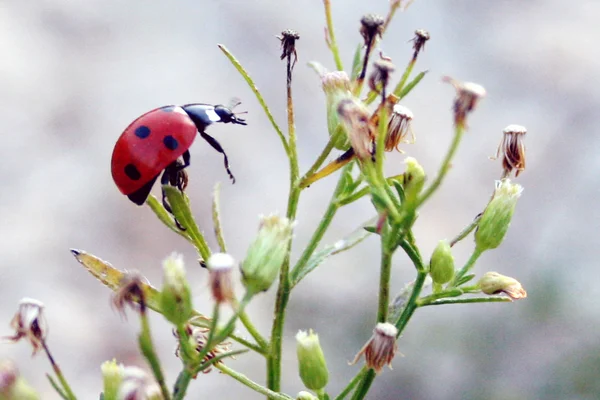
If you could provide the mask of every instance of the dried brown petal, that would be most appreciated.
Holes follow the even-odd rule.
[[[397,328],[393,325],[389,323],[378,323],[373,331],[373,335],[358,353],[355,357],[351,364],[355,364],[364,354],[367,367],[374,369],[378,374],[386,364],[391,370],[391,363],[397,351],[396,336],[398,332]]]
[[[393,106],[393,111],[388,124],[388,130],[386,138],[385,149],[387,152],[394,150],[401,151],[398,147],[400,143],[414,143],[415,139],[411,124],[413,117],[412,112],[407,107],[397,104]],[[410,134],[410,140],[405,140]]]
[[[526,151],[524,143],[524,138],[527,132],[525,127],[518,125],[508,125],[503,132],[503,138],[498,148],[496,155],[491,159],[497,159],[502,153],[503,166],[504,172],[502,177],[505,178],[509,176],[514,169],[516,178],[525,169],[526,163]]]
[[[44,308],[44,304],[36,299],[25,298],[20,301],[18,310],[11,321],[10,325],[15,331],[14,335],[9,337],[3,338],[9,341],[16,342],[24,338],[29,341],[33,348],[33,355],[37,354],[45,345],[45,339],[48,333],[48,326],[43,312]]]

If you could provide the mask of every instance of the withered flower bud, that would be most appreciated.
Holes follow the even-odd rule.
[[[466,127],[466,118],[468,114],[474,110],[479,100],[486,95],[486,91],[481,85],[470,82],[461,82],[447,76],[443,78],[443,80],[453,85],[456,90],[456,97],[454,101],[455,124],[457,125]]]
[[[496,272],[488,272],[483,275],[479,282],[479,285],[483,293],[490,295],[504,293],[514,300],[525,298],[527,297],[527,293],[520,283],[516,279],[502,275]]]
[[[296,40],[299,40],[300,36],[296,31],[289,29],[282,31],[281,36],[276,36],[281,42],[282,53],[280,57],[282,60],[288,57],[294,56],[294,60],[292,65],[292,69],[297,61],[297,53],[295,45]]]
[[[45,339],[48,333],[48,326],[43,312],[44,308],[43,303],[37,300],[29,298],[23,298],[19,304],[19,308],[10,323],[10,325],[15,331],[14,335],[9,337],[3,338],[11,342],[17,342],[24,338],[29,341],[33,348],[33,355],[37,354],[45,345]]]
[[[215,253],[210,256],[207,263],[209,271],[209,284],[213,298],[217,303],[230,302],[234,297],[233,268],[235,264],[235,260],[229,254],[221,253]]]
[[[145,371],[140,368],[132,366],[128,366],[126,367],[120,366],[122,370],[122,378],[116,398],[119,400],[148,400],[148,392],[151,391],[154,384]]]
[[[126,317],[125,310],[126,306],[128,305],[136,311],[145,312],[145,293],[143,287],[145,278],[138,271],[131,271],[124,275],[120,283],[120,288],[115,293],[112,299],[112,304],[115,308],[122,316],[124,318]]]
[[[338,106],[338,112],[341,121],[345,127],[352,146],[357,157],[361,160],[366,160],[372,157],[373,151],[373,146],[375,139],[375,131],[369,122],[370,118],[370,112],[361,104],[353,99],[345,99],[340,102]]]
[[[365,42],[365,46],[371,46],[378,35],[380,38],[383,32],[384,20],[381,16],[374,14],[367,14],[361,18],[361,25],[360,32]]]
[[[430,35],[428,31],[421,29],[419,29],[415,31],[415,35],[413,39],[412,38],[413,44],[413,51],[414,49],[413,57],[413,61],[417,58],[419,53],[423,50],[424,52],[424,47],[426,43],[430,38]]]
[[[397,349],[396,336],[398,332],[397,328],[393,324],[387,323],[378,323],[373,331],[373,335],[358,353],[355,358],[351,363],[351,365],[355,364],[363,354],[365,356],[365,360],[368,367],[374,369],[378,374],[386,364],[391,368],[391,363],[396,353]]]
[[[207,343],[209,330],[206,328],[188,325],[186,328],[191,347],[195,349],[198,354],[203,351]],[[229,351],[231,347],[231,342],[220,342],[210,350],[202,361],[203,363],[211,360],[220,355]],[[180,357],[180,348],[178,343],[175,353],[176,357]],[[206,374],[212,371],[211,367],[208,368],[201,371]],[[174,329],[173,334],[178,338],[180,337]],[[215,363],[218,364],[222,363],[222,360]]]
[[[406,107],[399,104],[394,104],[393,111],[388,124],[388,130],[385,143],[385,151],[391,151],[395,150],[402,152],[398,147],[400,143],[414,143],[415,139],[414,133],[411,126],[411,122],[413,118],[412,112]],[[410,141],[405,140],[409,134],[410,136]]]
[[[343,99],[351,97],[350,84],[350,80],[345,71],[335,71],[331,72],[322,72],[321,75],[322,88],[326,95],[328,131],[330,138],[335,134],[340,124],[339,117],[337,110],[339,102]],[[349,139],[344,131],[344,135],[338,135],[338,139],[334,143],[334,147],[339,150],[347,150],[350,145]]]
[[[374,69],[369,78],[368,82],[371,90],[379,93],[387,87],[389,80],[390,74],[395,71],[395,67],[392,62],[384,58],[376,61],[373,65]]]
[[[503,138],[498,148],[495,156],[490,158],[494,160],[498,158],[502,152],[503,160],[503,170],[504,168],[503,178],[510,176],[513,170],[516,170],[515,177],[525,170],[526,158],[526,150],[523,140],[527,132],[525,127],[518,125],[508,125],[503,132]]]

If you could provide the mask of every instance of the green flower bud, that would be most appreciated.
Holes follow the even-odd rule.
[[[445,240],[440,240],[431,257],[430,264],[430,274],[434,283],[440,284],[444,284],[450,281],[454,276],[455,269],[454,264],[454,260],[449,243]]]
[[[424,185],[426,177],[425,172],[422,167],[415,158],[411,157],[407,157],[405,160],[406,168],[404,175],[404,187],[406,199],[408,203],[415,202]]]
[[[166,319],[173,324],[178,325],[186,323],[192,316],[193,308],[191,291],[185,275],[185,270],[182,255],[173,254],[163,261],[164,275],[164,282],[160,297],[161,310]]]
[[[116,360],[113,359],[112,361],[106,361],[101,365],[101,369],[103,377],[104,386],[103,393],[103,400],[116,400],[120,385],[123,379],[123,366],[117,364]]]
[[[478,284],[483,293],[490,295],[504,293],[514,300],[521,299],[527,297],[527,293],[520,283],[516,279],[502,275],[496,272],[487,272],[480,280]]]
[[[296,336],[297,346],[297,354],[299,366],[299,374],[306,388],[316,391],[323,389],[327,384],[329,375],[324,355],[319,342],[318,335],[313,333],[311,329],[308,333],[305,331],[299,331]]]
[[[318,398],[311,393],[306,391],[302,391],[297,394],[296,400],[318,400]]]
[[[482,252],[483,251],[496,248],[500,245],[509,227],[511,220],[517,201],[521,194],[523,189],[520,185],[511,183],[509,179],[506,179],[496,182],[496,187],[494,195],[488,204],[482,215],[475,233],[475,240],[477,249]]]
[[[19,374],[19,372],[15,364],[9,361],[2,361],[0,364],[0,400],[39,400],[39,395],[27,383]]]
[[[337,111],[339,103],[342,100],[351,97],[350,82],[348,75],[343,71],[336,71],[332,72],[323,72],[321,75],[323,89],[326,95],[327,113],[328,130],[330,137],[334,135],[339,128],[342,132],[334,143],[334,148],[341,150],[347,150],[350,146],[350,141],[342,125],[340,125],[339,116]]]
[[[276,215],[271,215],[266,217],[262,216],[258,234],[256,238],[249,248],[246,257],[241,266],[242,280],[246,288],[250,293],[255,294],[259,292],[268,290],[278,276],[281,267],[288,254],[290,241],[292,237],[293,229],[294,224],[284,217],[280,217]]]

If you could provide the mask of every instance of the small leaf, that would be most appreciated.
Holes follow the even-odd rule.
[[[363,44],[359,44],[356,49],[354,55],[352,68],[351,77],[350,77],[352,81],[356,80],[356,79],[361,71],[362,67],[362,56],[361,51],[363,47]]]
[[[183,237],[189,241],[191,241],[189,235],[187,235],[186,231],[183,231],[177,227],[171,214],[169,214],[161,203],[152,195],[147,198],[146,203],[155,214],[161,222],[162,222],[170,229],[176,233]]]
[[[168,185],[163,185],[162,189],[164,190],[175,217],[181,225],[185,228],[187,233],[192,240],[202,258],[206,261],[210,256],[210,250],[204,238],[197,225],[189,207],[189,201],[186,195],[176,188]]]
[[[306,264],[300,269],[294,269],[291,273],[292,286],[294,286],[300,282],[306,275],[316,268],[329,257],[347,250],[357,245],[370,235],[370,232],[366,232],[362,226],[342,239],[337,241],[335,244],[327,246],[322,250],[313,254]]]
[[[475,274],[469,274],[464,276],[460,279],[459,279],[456,285],[456,286],[460,286],[472,280],[475,276]]]
[[[370,233],[378,234],[377,230],[377,226],[366,226],[362,228],[364,229],[364,230]]]
[[[399,98],[402,99],[409,94],[424,77],[427,74],[428,70],[420,72],[411,82],[410,82],[404,87],[402,89],[399,95]]]
[[[221,253],[227,253],[227,248],[224,237],[220,216],[220,183],[216,183],[214,188],[213,193],[212,214],[215,234]]]

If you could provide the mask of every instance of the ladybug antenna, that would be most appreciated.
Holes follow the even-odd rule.
[[[231,110],[232,110],[241,104],[243,104],[242,103],[241,99],[235,97],[230,100],[228,108]]]

